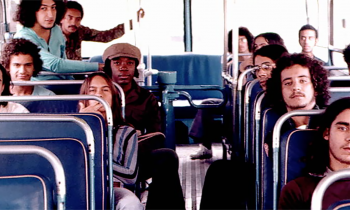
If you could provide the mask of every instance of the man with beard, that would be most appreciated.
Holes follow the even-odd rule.
[[[84,11],[83,10],[82,5],[75,1],[68,1],[66,4],[66,11],[63,18],[60,22],[60,26],[62,31],[66,38],[66,52],[68,59],[77,60],[82,60],[81,53],[81,42],[84,41],[105,42],[109,42],[115,39],[119,38],[123,36],[125,32],[125,28],[126,24],[120,24],[113,28],[109,30],[104,31],[100,31],[81,25],[81,22],[84,15]]]
[[[318,31],[311,25],[307,24],[307,25],[302,26],[299,31],[299,43],[302,48],[302,53],[310,57],[319,61],[324,65],[326,64],[324,61],[319,58],[318,58],[313,54],[313,50],[316,45],[317,45],[318,39]]]
[[[318,136],[313,141],[311,145],[307,159],[307,170],[308,174],[288,182],[283,188],[280,195],[278,209],[310,209],[312,196],[317,185],[323,177],[325,177],[336,171],[350,168],[350,146],[349,142],[350,132],[350,98],[346,97],[333,102],[326,110],[322,117],[318,130]],[[340,200],[350,199],[349,186],[350,185],[349,178],[337,181],[327,188],[322,200],[322,209],[330,209],[330,205]]]
[[[86,62],[80,61],[68,60],[65,51],[66,46],[65,43],[65,39],[60,28],[56,24],[60,22],[64,9],[64,5],[62,0],[22,0],[18,7],[17,13],[15,19],[24,26],[22,29],[15,34],[14,38],[24,38],[30,40],[40,48],[40,54],[43,61],[43,70],[58,73],[90,72],[93,71],[102,70],[104,64]],[[42,80],[73,79],[73,77],[61,75],[62,76],[41,76],[33,77],[34,80]]]

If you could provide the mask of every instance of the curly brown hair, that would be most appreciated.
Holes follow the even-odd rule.
[[[286,108],[284,100],[283,100],[281,84],[281,72],[285,69],[294,65],[298,64],[309,69],[313,86],[315,90],[316,96],[316,104],[320,107],[325,107],[328,103],[330,96],[328,89],[329,87],[329,82],[327,72],[323,67],[320,62],[305,55],[300,53],[295,53],[293,54],[287,54],[281,57],[276,63],[276,67],[273,71],[271,77],[267,82],[266,96],[268,100],[271,104],[271,107],[282,112],[286,112]]]
[[[36,12],[40,9],[42,1],[43,0],[21,0],[20,4],[18,6],[15,17],[14,16],[14,21],[18,21],[20,23],[24,26],[29,28],[33,27],[36,21]],[[56,6],[56,11],[57,11],[55,23],[59,24],[62,18],[65,11],[65,8],[63,0],[52,0],[55,2]]]
[[[9,42],[5,44],[1,53],[2,55],[1,59],[1,63],[7,70],[9,73],[10,61],[12,55],[17,55],[22,54],[31,56],[33,60],[34,69],[33,76],[37,76],[38,72],[42,70],[43,61],[41,60],[39,52],[41,50],[35,44],[28,40],[21,38],[17,39],[13,39]]]

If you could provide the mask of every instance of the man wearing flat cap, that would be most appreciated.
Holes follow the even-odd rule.
[[[105,63],[104,71],[111,77],[113,81],[117,83],[122,87],[125,94],[125,120],[134,126],[136,130],[140,131],[143,134],[154,132],[161,132],[161,120],[160,109],[156,97],[147,90],[141,87],[132,79],[139,76],[137,66],[138,66],[141,58],[141,51],[136,47],[127,43],[118,43],[112,45],[105,50],[103,54],[103,60]]]
[[[140,50],[136,47],[127,43],[114,44],[107,48],[103,54],[103,61],[105,62],[104,71],[112,78],[113,82],[117,83],[122,87],[125,94],[125,118],[126,122],[132,124],[141,136],[139,136],[138,160],[139,168],[138,179],[142,181],[152,177],[152,182],[150,186],[146,207],[146,209],[185,209],[185,204],[178,172],[178,156],[174,150],[167,148],[162,148],[161,143],[163,143],[164,135],[160,133],[162,131],[161,126],[161,120],[160,109],[157,99],[152,93],[138,85],[133,78],[138,76],[137,66],[139,65],[141,54]]]

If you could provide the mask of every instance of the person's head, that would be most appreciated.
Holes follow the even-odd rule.
[[[318,41],[318,33],[316,29],[311,25],[307,24],[307,25],[302,26],[299,31],[299,43],[302,48],[302,53],[312,53],[313,51],[313,49],[316,45]]]
[[[6,69],[11,76],[11,80],[16,81],[22,80],[23,81],[29,81],[32,76],[37,76],[38,72],[42,70],[42,66],[43,62],[40,57],[39,53],[40,49],[35,44],[28,40],[22,38],[18,39],[13,39],[4,45],[2,52],[2,56],[1,63]]]
[[[114,85],[110,77],[103,72],[94,72],[86,78],[81,86],[80,90],[80,94],[85,95],[93,95],[98,96],[104,99],[109,104],[111,108],[113,113],[113,117],[114,125],[121,125],[124,121],[121,111],[121,103],[118,91]],[[98,102],[94,100],[85,100],[81,102],[87,107]]]
[[[104,72],[112,78],[112,80],[122,86],[126,85],[130,85],[134,77],[138,77],[139,76],[138,72],[137,67],[140,62],[141,56],[141,52],[137,47],[127,43],[118,43],[112,45],[105,50],[102,57],[105,64],[104,68]]]
[[[68,35],[69,35],[77,31],[78,27],[81,25],[81,21],[83,17],[84,13],[82,6],[78,2],[74,1],[68,1],[66,4],[66,9],[62,19],[60,22],[60,25],[63,32],[64,33]]]
[[[264,46],[253,53],[253,61],[254,67],[260,68],[255,70],[255,74],[258,79],[261,86],[263,90],[266,90],[266,82],[271,76],[272,71],[275,67],[276,65],[276,61],[284,54],[289,52],[284,47],[280,45],[272,44],[273,45],[268,45]]]
[[[268,33],[264,33],[257,35],[254,39],[253,48],[253,52],[266,45],[272,44],[276,44],[281,45],[285,47],[284,42],[284,41],[280,36],[279,34],[271,32],[266,32]]]
[[[11,96],[12,94],[10,92],[10,85],[11,81],[10,77],[7,73],[5,68],[0,64],[0,95],[3,96]],[[0,102],[0,105],[7,106],[8,102]]]
[[[51,29],[55,24],[59,24],[60,21],[64,12],[64,5],[62,0],[21,0],[14,20],[22,24],[23,26],[31,28],[35,26],[38,26],[44,29]]]
[[[350,45],[349,45],[343,50],[343,54],[344,60],[347,64],[349,71],[350,69]]]
[[[319,138],[315,138],[315,139],[312,143],[312,149],[310,152],[309,169],[311,173],[321,174],[325,172],[327,167],[334,171],[344,168],[350,168],[350,101],[350,97],[346,97],[335,101],[327,107],[322,117],[318,130]]]
[[[325,107],[327,104],[330,97],[328,89],[329,83],[327,75],[327,71],[323,68],[321,63],[316,60],[311,58],[306,55],[299,53],[292,54],[284,54],[276,63],[276,67],[273,71],[271,77],[267,82],[266,96],[271,103],[271,106],[277,109],[290,111],[301,109],[309,110],[313,108],[315,104],[321,107]]]
[[[253,40],[254,38],[250,31],[245,27],[239,27],[239,42],[238,46],[239,48],[238,52],[241,53],[247,53],[252,52]],[[228,52],[231,53],[232,53],[232,30],[230,30],[228,34]]]

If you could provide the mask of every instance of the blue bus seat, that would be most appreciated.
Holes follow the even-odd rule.
[[[7,176],[0,176],[0,209],[14,210],[18,210],[45,209],[53,209],[53,193],[52,184],[44,177],[33,175],[29,175]]]
[[[85,133],[80,126],[73,122],[27,122],[23,122],[19,121],[15,122],[4,122],[0,120],[0,132],[1,134],[0,139],[6,140],[7,139],[27,139],[34,138],[32,139],[43,138],[75,138],[80,140],[83,144],[86,151],[89,151],[88,145]],[[80,118],[86,121],[91,128],[93,132],[95,144],[95,193],[96,209],[106,209],[109,205],[109,196],[107,176],[109,171],[107,167],[108,161],[106,127],[105,121],[99,114],[93,113],[73,113],[71,114],[61,114],[59,115],[74,116]],[[47,116],[55,116],[55,114],[45,114]],[[22,129],[16,129],[16,133],[12,130],[15,128],[20,128]],[[42,116],[43,114],[29,114],[34,115]],[[13,113],[8,115],[14,115]]]
[[[317,133],[316,129],[306,129],[304,130],[294,129],[285,133],[281,136],[280,151],[280,189],[282,189],[286,183],[305,174],[304,173],[304,169],[306,165],[305,159],[309,145],[317,137]]]
[[[30,101],[16,102],[22,104],[23,106],[27,108],[30,113],[77,113],[78,111],[78,101],[73,101],[67,100],[65,101],[61,100],[55,100],[50,101]]]
[[[80,140],[72,138],[49,138],[27,139],[9,139],[5,140],[1,138],[0,145],[33,145],[42,147],[49,150],[57,156],[61,162],[65,171],[67,196],[66,197],[66,209],[89,209],[89,176],[87,152],[88,152]],[[9,175],[14,176],[25,174],[31,174],[46,178],[51,181],[55,191],[57,190],[55,183],[55,174],[51,165],[45,158],[35,154],[2,154],[0,157],[0,163],[2,170],[0,170],[0,176],[5,176]]]
[[[329,210],[350,210],[350,200],[342,200],[340,201],[339,201],[335,203],[334,203],[326,209]]]
[[[262,209],[273,209],[273,187],[272,185],[273,181],[272,158],[267,155],[264,148],[264,143],[267,138],[272,138],[272,132],[275,125],[280,116],[270,108],[268,108],[263,112],[263,116],[260,127],[261,127],[261,133],[258,135],[261,136],[259,145],[260,151],[259,150],[260,163],[258,163],[259,167],[260,181],[260,202]]]

